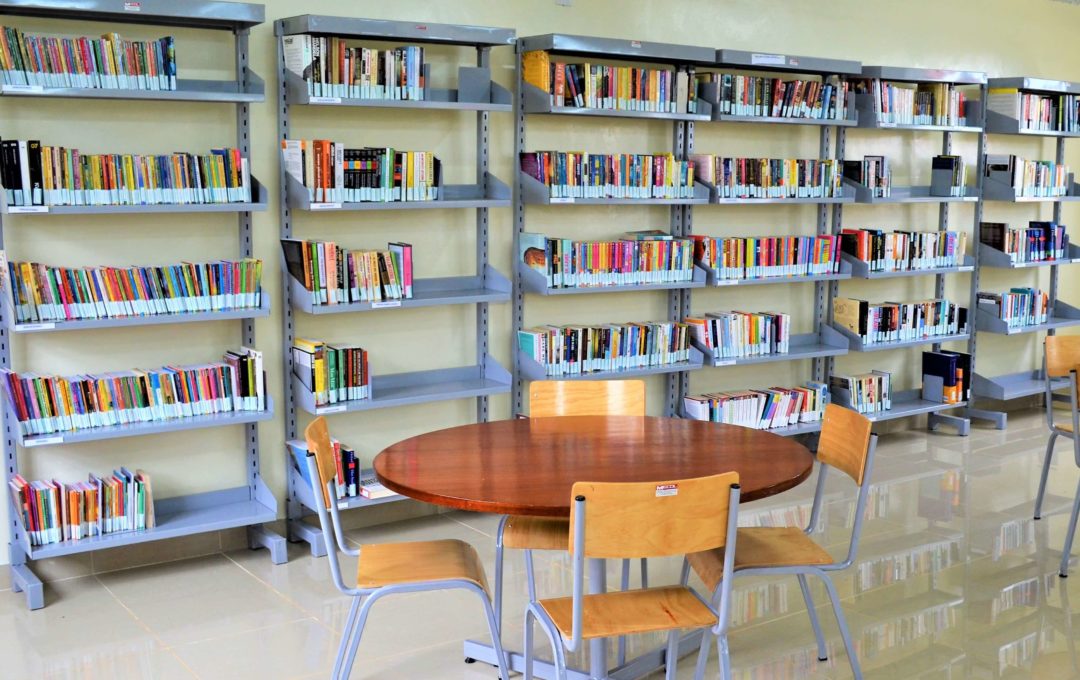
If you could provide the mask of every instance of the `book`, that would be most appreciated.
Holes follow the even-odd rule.
[[[850,81],[832,75],[821,79],[799,79],[787,80],[783,78],[712,72],[696,75],[694,88],[699,92],[706,86],[711,86],[715,94],[714,105],[719,107],[720,114],[751,117],[817,119],[822,120],[842,120],[848,118]]]
[[[1050,317],[1049,293],[1038,288],[1018,287],[1002,293],[982,292],[977,293],[978,308],[987,312],[997,318],[1004,320],[1009,328],[1016,328],[1046,323]]]
[[[1069,239],[1065,226],[1052,222],[1031,221],[1027,228],[1010,228],[1008,224],[983,222],[979,226],[979,234],[980,242],[1007,254],[1012,263],[1023,263],[1049,261],[1065,258],[1069,248]]]
[[[797,198],[830,198],[842,196],[840,171],[837,161],[828,159],[821,160],[813,159],[740,158],[722,157],[706,154],[690,156],[700,180],[715,187],[718,198],[754,198],[758,199]]]
[[[861,160],[843,160],[843,177],[870,190],[872,197],[891,197],[891,171],[888,160],[883,156],[866,156]]]
[[[538,151],[521,154],[520,165],[522,172],[548,187],[550,198],[563,199],[583,198],[664,199],[694,198],[694,162],[677,160],[673,154],[598,154],[582,152]]]
[[[333,346],[321,341],[296,338],[292,347],[293,359],[293,372],[305,387],[312,392],[316,406],[322,406],[371,398],[371,377],[368,365],[368,352],[362,348],[350,346]]]
[[[936,155],[932,160],[930,195],[939,196],[961,197],[966,196],[967,167],[962,158],[956,155]]]
[[[990,88],[987,98],[987,110],[1016,120],[1020,130],[1068,132],[1080,132],[1080,102],[1076,94],[1059,94],[1027,92],[1014,88]]]
[[[916,125],[961,127],[967,125],[966,108],[968,97],[961,85],[950,83],[913,83],[873,79],[861,79],[854,82],[855,93],[871,96],[877,123],[889,125]]]
[[[524,53],[522,59],[523,77],[526,83],[548,94],[552,107],[557,108],[566,107],[670,113],[696,113],[696,97],[690,88],[696,67],[688,65],[665,69],[633,66],[618,66],[584,63],[571,63],[556,60],[548,53],[541,50]]]
[[[378,480],[373,470],[364,471],[360,479],[359,495],[365,498],[373,500],[397,496],[400,495],[382,485]]]
[[[305,81],[309,96],[361,99],[426,100],[427,66],[425,62],[425,48],[421,46],[403,46],[387,49],[378,49],[349,45],[344,38],[305,34],[294,34],[281,37],[286,69]]]
[[[281,244],[287,268],[291,276],[312,293],[312,303],[318,305],[330,305],[363,302],[376,303],[413,298],[412,245],[403,243],[391,243],[385,251],[346,250],[333,242],[282,239]]]
[[[518,332],[518,350],[544,366],[547,376],[575,375],[598,372],[613,372],[682,363],[690,360],[689,328],[685,322],[641,322],[620,324],[573,326],[547,326],[525,329]]]
[[[953,335],[967,332],[968,315],[966,309],[945,299],[938,299],[913,302],[892,302],[870,303],[865,300],[841,297],[833,299],[833,322],[860,338],[864,344],[870,344],[919,340],[944,335]]]
[[[626,239],[611,241],[577,241],[570,239],[547,238],[543,235],[525,232],[519,236],[519,257],[522,264],[544,275],[548,288],[581,288],[686,282],[693,280],[694,266],[692,240],[683,238],[675,239],[665,233],[630,233]]]
[[[829,400],[828,385],[820,382],[809,382],[799,387],[781,387],[712,393],[685,397],[683,408],[686,417],[765,430],[792,426],[801,423],[819,422],[823,417],[825,406]]]
[[[688,317],[684,320],[690,327],[691,337],[703,352],[711,353],[715,359],[725,359],[788,353],[790,348],[791,318],[788,314],[771,312],[751,313],[736,311],[708,313],[703,317]]]
[[[864,414],[891,410],[891,373],[883,371],[873,371],[869,373],[850,375],[832,375],[829,379],[831,398],[833,402]]]
[[[949,351],[925,351],[922,356],[923,398],[942,403],[956,404],[966,401],[969,396],[971,358],[969,354]],[[940,390],[929,388],[929,378],[936,378],[940,383]]]
[[[985,178],[1013,188],[1017,197],[1057,197],[1069,195],[1072,188],[1072,175],[1069,166],[1049,161],[1029,161],[1014,155],[996,154],[988,154],[986,158],[985,171]]]
[[[442,162],[430,151],[403,151],[390,148],[346,148],[344,144],[327,140],[281,140],[282,161],[289,176],[306,189],[309,201],[319,203],[428,201],[439,200],[442,183]]]
[[[701,235],[693,235],[695,263],[712,272],[717,281],[735,281],[753,279],[818,275],[838,272],[840,268],[839,247],[840,240],[831,235],[812,237],[778,236],[717,238]]]
[[[888,272],[932,269],[961,266],[965,261],[967,232],[939,231],[896,231],[889,233],[875,229],[865,229],[843,228],[840,237],[842,251],[854,258],[866,263],[870,271]]]

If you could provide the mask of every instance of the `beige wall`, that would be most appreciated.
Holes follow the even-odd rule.
[[[1069,48],[1080,25],[1080,7],[1049,0],[833,0],[811,3],[800,0],[685,0],[678,2],[575,0],[566,8],[551,0],[354,2],[317,0],[301,3],[278,0],[266,4],[267,23],[252,32],[251,63],[274,94],[277,81],[272,20],[300,12],[512,27],[521,35],[560,32],[855,59],[871,64],[984,70],[991,75],[1026,75],[1080,81],[1080,53]],[[232,112],[229,107],[4,99],[0,136],[30,138],[95,151],[199,151],[233,141]],[[9,257],[61,264],[162,264],[185,259],[235,256],[235,221],[227,216],[10,219],[4,229]],[[242,484],[244,472],[238,428],[22,451],[26,476],[75,478],[125,463],[153,473],[158,497]],[[103,370],[215,359],[239,338],[237,324],[219,323],[12,339],[16,367],[28,370]],[[381,373],[460,365],[472,362],[474,311],[468,306],[298,320],[301,335],[360,343],[371,351],[374,370]],[[351,247],[379,247],[390,239],[413,242],[419,276],[463,274],[473,269],[473,216],[468,210],[297,216],[298,235],[332,239]],[[444,161],[449,182],[467,182],[473,160],[473,117],[467,114],[293,109],[293,136],[322,136],[347,142],[434,150]],[[271,210],[255,215],[255,254],[267,261],[265,284],[276,306],[271,317],[257,322],[258,346],[265,351],[279,417],[260,426],[264,475],[279,498],[284,494],[283,423],[280,404],[282,367],[275,102],[252,106],[253,171],[271,191]],[[530,118],[529,147],[649,152],[669,149],[669,124]],[[382,447],[411,434],[464,422],[473,416],[473,401],[459,401],[337,417],[330,422],[335,434],[371,459]],[[666,210],[617,208],[529,208],[528,229],[567,236],[614,236],[625,230],[667,225]],[[816,130],[714,124],[697,127],[696,148],[701,152],[786,156],[816,154]],[[667,297],[657,294],[528,300],[526,323],[663,318]],[[706,208],[695,211],[695,230],[710,234],[811,233],[816,213],[809,207]],[[897,182],[927,180],[928,157],[938,151],[940,136],[865,132],[851,132],[847,157],[880,152],[893,158]],[[745,292],[707,291],[694,293],[695,312],[733,307],[790,311],[800,331],[808,330],[811,286],[762,286]],[[230,77],[231,51],[223,35],[178,30],[177,51],[181,77]],[[790,383],[808,378],[808,361],[743,369],[708,369],[692,376],[692,390]],[[982,338],[979,365],[990,375],[1036,364],[1037,338]],[[845,226],[928,227],[937,219],[933,207],[861,207],[846,209]],[[842,292],[894,299],[931,294],[930,279],[842,285]],[[841,358],[841,371],[881,367],[897,370],[912,387],[915,351]],[[509,180],[513,124],[509,114],[492,114],[492,170]],[[491,212],[492,263],[507,273],[511,259],[511,210]],[[493,305],[492,353],[509,366],[510,307]],[[991,151],[1052,158],[1052,143],[992,138]],[[17,20],[20,28],[70,34],[102,32],[101,25]],[[992,205],[986,219],[1021,223],[1051,209]],[[1045,272],[987,275],[987,289],[1047,280]],[[512,86],[511,49],[495,53],[494,79]],[[953,226],[971,230],[972,207],[953,208]],[[121,27],[123,36],[159,36],[165,29]],[[958,138],[957,150],[974,163],[974,137]],[[956,278],[949,290],[954,299],[967,299],[967,278]],[[1070,299],[1080,280],[1075,274],[1063,279],[1062,295]],[[491,402],[495,418],[509,415],[508,398]],[[469,63],[467,53],[441,49],[437,56]],[[651,383],[652,410],[658,410],[662,382]],[[436,81],[453,69],[434,67]],[[1064,222],[1072,224],[1076,212],[1067,208]],[[1069,156],[1080,167],[1075,145]]]

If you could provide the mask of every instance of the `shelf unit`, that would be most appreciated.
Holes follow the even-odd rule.
[[[713,113],[708,103],[698,97],[695,115],[552,106],[547,93],[524,81],[521,56],[526,52],[544,50],[557,57],[583,57],[592,61],[626,61],[672,67],[710,65],[714,58],[714,50],[704,47],[558,34],[518,38],[517,44],[517,78],[515,154],[515,225],[513,258],[517,263],[521,233],[526,231],[526,205],[571,206],[592,205],[615,206],[670,206],[670,233],[676,237],[684,236],[684,218],[688,206],[708,204],[713,197],[709,187],[700,182],[695,183],[694,197],[678,199],[551,198],[548,188],[520,170],[520,155],[531,150],[527,146],[527,121],[534,115],[566,116],[568,122],[583,118],[605,119],[612,118],[670,122],[672,133],[672,153],[680,160],[687,158],[686,139],[695,122],[708,121]],[[694,280],[680,283],[564,289],[547,288],[543,275],[516,264],[514,280],[512,342],[515,359],[513,411],[518,414],[524,412],[525,381],[547,378],[544,367],[517,349],[517,334],[524,326],[525,302],[528,295],[555,295],[653,291],[667,291],[669,321],[679,321],[683,315],[682,298],[688,290],[705,286],[705,271],[695,267]],[[666,375],[666,401],[662,411],[669,416],[678,414],[681,399],[679,387],[686,372],[701,369],[704,358],[696,349],[691,349],[691,361],[666,365],[560,377],[559,379],[601,379]]]
[[[459,399],[475,399],[477,421],[488,420],[488,397],[510,391],[511,374],[489,354],[489,304],[510,301],[511,281],[489,264],[489,209],[511,206],[511,188],[489,172],[489,119],[491,112],[508,112],[512,109],[510,92],[491,80],[490,49],[514,44],[515,34],[512,29],[308,15],[279,19],[275,24],[280,85],[278,96],[278,139],[290,139],[290,111],[293,106],[318,107],[334,106],[373,109],[415,110],[420,113],[443,110],[475,112],[476,162],[474,184],[440,186],[439,200],[383,203],[316,203],[309,200],[307,190],[288,174],[280,160],[281,202],[281,238],[293,238],[297,212],[454,209],[476,210],[476,271],[474,275],[418,279],[414,280],[414,297],[408,300],[328,305],[315,305],[309,292],[283,268],[285,303],[283,318],[285,389],[284,408],[287,441],[299,437],[298,412],[319,415],[340,414]],[[291,352],[300,313],[311,315],[366,313],[390,314],[393,310],[448,305],[475,305],[477,316],[475,365],[371,377],[371,398],[316,407],[313,395],[293,374]],[[305,83],[285,68],[281,37],[304,33],[362,41],[393,41],[399,44],[428,44],[475,49],[476,66],[459,66],[457,89],[425,87],[426,100],[381,100],[310,96]],[[327,554],[321,532],[302,519],[315,511],[310,489],[297,471],[291,455],[286,456],[287,497],[286,512],[289,539],[307,541],[314,557]],[[353,497],[340,507],[348,509],[404,500],[402,495],[376,501]]]
[[[15,415],[5,406],[6,435],[3,442],[8,480],[19,471],[18,448],[65,444],[224,426],[244,425],[245,486],[156,500],[157,525],[152,529],[32,547],[9,493],[11,578],[13,592],[24,592],[29,609],[44,607],[43,585],[29,566],[29,561],[246,526],[250,547],[267,547],[275,564],[286,561],[285,540],[262,525],[277,519],[277,501],[261,476],[257,423],[273,417],[273,403],[268,399],[265,412],[240,412],[33,436],[19,436]],[[137,14],[110,0],[89,0],[75,4],[61,0],[37,0],[32,3],[9,0],[0,2],[0,14],[54,19],[171,26],[231,32],[235,46],[235,81],[178,81],[178,91],[149,91],[60,88],[4,87],[1,96],[118,100],[153,102],[193,101],[236,105],[237,146],[245,158],[251,158],[249,104],[265,100],[263,80],[249,69],[248,31],[263,22],[264,6],[257,4],[195,0],[181,4],[163,0],[141,0]],[[265,289],[259,309],[29,324],[15,323],[10,305],[0,304],[0,367],[12,368],[9,335],[225,320],[241,321],[241,343],[255,346],[255,318],[270,314]],[[237,212],[240,258],[253,256],[251,211],[266,210],[265,190],[252,176],[253,201],[249,203],[202,205],[115,206],[60,206],[47,208],[4,206],[0,210],[0,247],[7,215],[46,220],[50,215],[143,214]]]
[[[1080,190],[1070,177],[1068,195],[1056,198],[1040,197],[1017,197],[1014,189],[984,177],[990,134],[1055,139],[1055,160],[1059,165],[1065,163],[1065,140],[1070,137],[1079,137],[1080,133],[1022,130],[1017,119],[985,108],[983,125],[984,129],[979,138],[978,180],[982,188],[984,201],[976,206],[973,229],[976,259],[976,271],[972,278],[971,305],[975,309],[983,267],[1015,269],[1030,267],[1049,267],[1049,302],[1053,313],[1047,323],[1029,327],[1009,328],[1001,321],[982,311],[976,313],[976,327],[968,344],[974,366],[978,335],[984,332],[1009,335],[1044,331],[1052,336],[1058,328],[1080,325],[1080,311],[1058,299],[1059,290],[1060,266],[1078,261],[1080,248],[1071,243],[1064,259],[1046,262],[1016,264],[1010,262],[1007,254],[979,243],[979,230],[983,217],[986,202],[993,201],[1053,204],[1053,221],[1060,223],[1064,202],[1080,200]],[[1005,401],[1041,394],[1045,391],[1045,373],[1040,368],[993,376],[974,371],[972,388],[973,396]],[[1080,94],[1080,83],[1025,77],[989,78],[981,88],[984,102],[989,90],[1001,88],[1052,94]],[[991,421],[999,430],[1007,426],[1007,414],[999,411],[968,408],[969,417]]]
[[[860,129],[924,132],[940,132],[942,137],[942,154],[951,154],[954,133],[981,133],[987,80],[985,73],[971,71],[880,66],[864,66],[861,73],[864,78],[918,84],[947,83],[959,86],[978,86],[980,97],[966,102],[965,121],[978,120],[980,124],[961,126],[883,123],[878,120],[872,95],[859,93],[856,97]],[[970,428],[970,418],[944,412],[967,407],[967,403],[949,404],[923,400],[920,390],[894,391],[891,410],[866,415],[876,422],[923,414],[928,414],[928,427],[933,430],[942,425],[954,426],[960,436],[967,436]],[[891,197],[872,197],[865,187],[844,181],[856,190],[856,202],[870,204],[930,203],[938,205],[938,232],[949,230],[950,204],[955,203],[973,203],[978,214],[983,189],[981,181],[969,188],[965,197],[931,196],[928,186],[893,187]],[[845,258],[851,264],[854,278],[876,279],[918,276],[934,276],[935,298],[945,298],[945,276],[961,273],[976,273],[977,259],[965,256],[962,266],[895,272],[870,272],[865,264],[851,258]],[[888,343],[866,343],[846,329],[835,327],[849,339],[852,352],[880,351],[930,345],[937,351],[943,342],[970,341],[974,336],[974,300],[969,303],[968,331],[954,334]],[[839,129],[836,145],[836,158],[845,158],[846,129]],[[833,212],[833,234],[840,235],[843,209],[841,205]],[[839,293],[839,283],[833,283],[830,290],[828,315],[832,324],[832,301]],[[834,362],[829,358],[828,375],[834,374]],[[980,153],[978,169],[982,167],[982,157]]]

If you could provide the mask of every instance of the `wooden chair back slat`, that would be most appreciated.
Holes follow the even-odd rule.
[[[828,404],[825,409],[817,452],[817,459],[846,473],[859,485],[863,483],[872,427],[872,422],[862,415],[853,410],[834,404]]]
[[[574,416],[645,416],[645,383],[641,380],[618,380],[572,381],[545,380],[530,382],[529,417]]]
[[[1066,376],[1080,365],[1080,335],[1064,336],[1060,335],[1046,337],[1045,344],[1047,375],[1054,377]]]
[[[336,477],[337,469],[334,459],[333,445],[329,433],[325,417],[319,415],[305,428],[305,437],[308,451],[314,452],[320,479],[323,498],[327,508],[329,510],[331,501],[327,488],[327,484]]]

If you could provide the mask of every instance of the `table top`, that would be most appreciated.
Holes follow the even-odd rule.
[[[577,416],[507,420],[461,426],[422,434],[389,446],[373,462],[378,479],[390,490],[433,504],[470,511],[537,516],[569,516],[571,487],[577,481],[601,482],[666,481],[739,471],[742,501],[761,499],[789,489],[804,481],[812,472],[813,456],[805,446],[785,437],[758,430],[688,419],[620,416]]]

